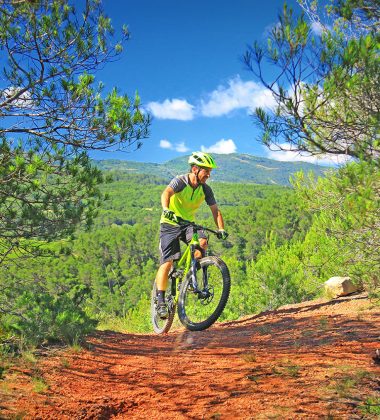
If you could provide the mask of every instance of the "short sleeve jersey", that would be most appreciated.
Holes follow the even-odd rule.
[[[216,201],[212,190],[210,186],[206,184],[200,184],[194,189],[190,183],[188,174],[184,175],[180,175],[171,180],[168,186],[174,190],[175,194],[170,198],[169,209],[173,211],[178,216],[186,220],[194,221],[196,212],[204,200],[209,206],[216,204]],[[174,223],[161,216],[161,223],[176,224]]]

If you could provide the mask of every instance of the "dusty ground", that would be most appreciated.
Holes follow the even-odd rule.
[[[294,305],[240,320],[217,325],[204,332],[175,331],[165,336],[125,334],[110,332],[99,332],[89,340],[88,348],[79,351],[57,350],[49,352],[30,368],[11,368],[0,382],[0,418],[53,419],[296,419],[380,419],[380,366],[374,357],[376,349],[380,348],[380,308],[372,305],[363,294],[328,302],[321,300]]]

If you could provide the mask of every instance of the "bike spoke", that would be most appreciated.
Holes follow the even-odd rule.
[[[219,302],[222,295],[223,285],[223,279],[217,267],[211,266],[207,267],[208,283],[207,287],[204,286],[202,277],[198,279],[198,291],[194,291],[190,286],[185,296],[185,303],[186,313],[189,319],[190,319],[194,322],[200,322],[208,318],[215,310]],[[198,278],[203,276],[202,270],[198,270]]]

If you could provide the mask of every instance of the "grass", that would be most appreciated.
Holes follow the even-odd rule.
[[[251,353],[247,353],[243,355],[242,354],[242,359],[246,362],[253,363],[251,362],[256,362],[257,360],[256,355],[255,357],[254,353],[250,352]]]
[[[25,368],[30,372],[33,391],[37,393],[43,393],[50,389],[48,385],[41,375],[41,371],[38,365],[38,358],[34,352],[34,348],[24,349],[20,352],[19,357],[15,358],[15,357],[9,359],[11,364],[12,365],[7,366],[3,361],[0,365],[0,379],[8,367],[13,365],[18,366]],[[6,385],[4,382],[3,390]]]
[[[27,364],[31,364],[33,365],[37,363],[37,358],[33,352],[33,350],[26,350],[21,353],[22,360],[23,359]]]
[[[271,331],[271,327],[269,325],[263,324],[264,325],[259,325],[257,328],[258,333],[261,335],[268,335]]]
[[[10,393],[11,391],[9,384],[5,382],[1,382],[0,385],[0,396],[1,394],[1,393],[6,395]]]
[[[267,411],[264,413],[257,415],[259,416],[252,417],[252,419],[257,420],[278,420],[286,418],[286,419],[295,418],[295,417],[291,415],[291,409],[288,407],[281,407],[279,406],[271,411]]]
[[[67,358],[63,357],[60,361],[62,367],[66,369],[70,367],[70,363]]]
[[[327,330],[329,321],[327,317],[326,316],[322,316],[319,320],[320,329],[323,331],[326,331]]]
[[[7,366],[6,365],[2,363],[0,366],[0,379],[2,379],[7,369]]]
[[[257,374],[259,375],[257,375],[251,374],[246,376],[247,379],[256,383],[257,383],[259,379],[260,379],[262,375]]]
[[[301,331],[301,336],[304,338],[310,338],[314,336],[315,334],[316,333],[312,330],[303,330],[305,331]]]
[[[71,352],[76,354],[81,352],[83,350],[82,346],[78,343],[75,343],[71,345],[70,344],[69,348]]]
[[[337,393],[339,397],[348,397],[351,395],[351,391],[356,387],[357,383],[356,379],[350,376],[344,376],[335,382],[335,383],[332,387],[333,390]]]
[[[12,415],[11,419],[14,420],[22,420],[26,418],[27,414],[27,412],[23,411],[19,412],[18,412]]]
[[[365,370],[361,369],[356,369],[348,365],[344,365],[339,368],[340,372],[337,372],[337,376],[338,376],[328,388],[329,389],[337,394],[341,398],[351,398],[358,390],[365,379],[374,379],[374,374]]]
[[[105,316],[99,319],[99,322],[96,329],[100,331],[110,330],[121,333],[146,333],[152,331],[152,327],[150,319],[150,315],[147,315],[142,318],[138,316],[134,317],[130,314],[125,317],[115,317]],[[150,314],[150,310],[148,306],[145,313]]]
[[[76,354],[81,352],[87,345],[86,341],[82,340],[78,338],[75,338],[67,347],[68,351]]]
[[[290,365],[284,366],[285,370],[289,376],[294,377],[298,377],[300,374],[301,367],[297,365],[293,364],[288,364]]]
[[[362,414],[365,415],[376,415],[376,417],[380,418],[380,397],[369,397],[364,403],[364,405],[359,408]]]
[[[285,375],[294,378],[299,377],[301,368],[300,366],[293,363],[286,359],[282,361],[279,365],[275,366],[272,367],[272,373],[279,376]]]
[[[38,393],[42,393],[46,392],[49,388],[49,386],[43,378],[39,376],[36,376],[32,378],[33,388],[34,392]]]

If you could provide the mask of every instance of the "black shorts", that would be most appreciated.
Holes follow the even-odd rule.
[[[189,243],[192,238],[193,234],[193,227],[188,225],[187,226],[173,225],[165,223],[160,223],[160,241],[159,245],[160,255],[160,264],[169,261],[178,260],[181,255],[180,244],[180,240],[187,244]],[[208,239],[203,231],[198,231],[199,238]]]

